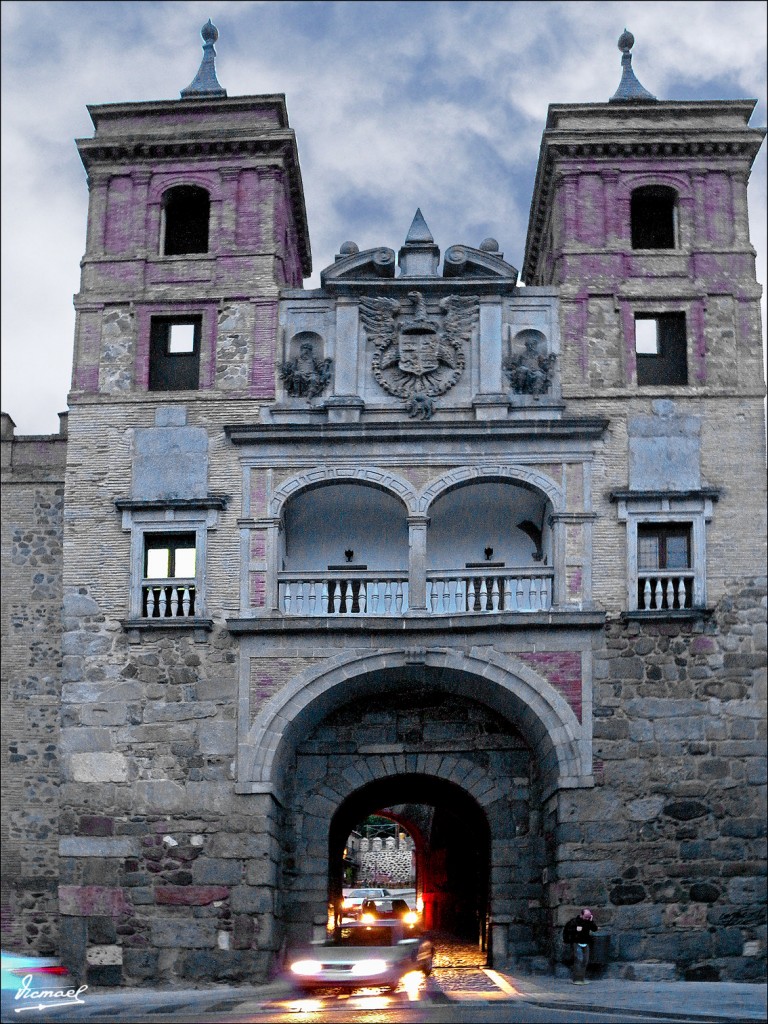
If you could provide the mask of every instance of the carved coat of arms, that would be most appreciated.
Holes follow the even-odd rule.
[[[375,348],[372,363],[373,376],[386,392],[403,400],[410,417],[428,420],[434,412],[433,399],[445,393],[457,383],[465,367],[464,343],[469,340],[478,315],[478,300],[473,297],[447,296],[439,302],[439,315],[429,316],[422,292],[412,290],[407,296],[415,308],[410,313],[399,300],[384,297],[362,300],[360,306],[363,325]]]

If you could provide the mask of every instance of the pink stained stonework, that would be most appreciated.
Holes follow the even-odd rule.
[[[582,673],[581,654],[577,652],[523,652],[516,655],[519,659],[532,667],[549,681],[566,699],[580,723],[582,719]]]

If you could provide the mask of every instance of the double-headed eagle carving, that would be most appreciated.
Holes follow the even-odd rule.
[[[406,410],[412,418],[429,419],[434,412],[433,398],[446,392],[457,383],[465,367],[463,344],[469,340],[478,315],[478,301],[476,297],[447,296],[439,302],[439,315],[429,316],[423,293],[411,290],[407,296],[416,309],[409,314],[400,300],[383,297],[364,299],[359,303],[363,325],[375,348],[372,363],[373,376],[386,392],[405,401]]]

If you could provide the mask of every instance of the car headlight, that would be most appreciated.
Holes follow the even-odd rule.
[[[318,975],[322,970],[322,964],[314,960],[301,960],[293,963],[290,968],[293,973],[300,975]]]
[[[409,911],[404,913],[402,918],[403,922],[407,925],[412,926],[417,924],[419,920],[419,915],[414,911]]]
[[[369,924],[374,924],[376,921],[376,916],[369,912],[363,913],[360,919],[362,923]]]
[[[373,975],[385,973],[388,969],[387,961],[376,959],[362,961],[354,964],[351,969],[351,974],[356,975]]]

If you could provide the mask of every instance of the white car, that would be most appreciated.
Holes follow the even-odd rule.
[[[389,890],[385,888],[355,888],[347,891],[344,897],[342,905],[342,911],[343,917],[350,918],[356,918],[360,916],[362,905],[364,901],[388,898],[392,895]]]
[[[292,980],[303,990],[340,987],[346,988],[381,987],[394,990],[405,975],[418,970],[427,976],[432,972],[434,948],[431,940],[408,929],[400,921],[386,920],[370,924],[352,922],[342,925],[336,938],[292,952],[288,962]]]

